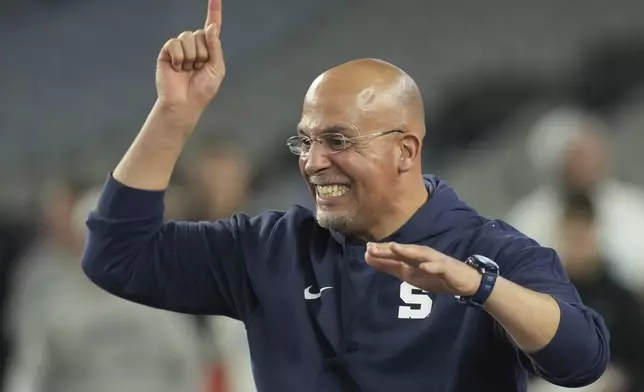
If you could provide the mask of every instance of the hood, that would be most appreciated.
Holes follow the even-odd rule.
[[[429,174],[422,176],[430,194],[428,201],[395,233],[383,241],[394,241],[410,243],[414,243],[429,239],[443,234],[454,229],[458,226],[464,225],[464,221],[478,218],[478,213],[463,201],[459,199],[454,189],[441,178],[435,175]]]
[[[380,242],[386,242],[393,241],[403,243],[417,243],[443,234],[454,229],[472,219],[478,219],[479,213],[459,199],[455,191],[442,179],[437,175],[425,174],[423,179],[430,195],[427,201],[399,230]],[[354,238],[346,237],[341,233],[335,230],[331,230],[331,234],[339,243],[344,243],[348,240],[361,242]]]

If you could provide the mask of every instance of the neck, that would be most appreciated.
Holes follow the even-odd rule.
[[[422,177],[419,180],[414,182],[413,186],[402,186],[403,191],[397,193],[397,202],[391,210],[392,212],[374,224],[370,225],[368,230],[364,234],[359,236],[368,241],[378,241],[388,237],[397,231],[427,202],[429,195]]]

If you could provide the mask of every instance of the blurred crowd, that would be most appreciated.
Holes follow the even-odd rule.
[[[557,112],[549,115],[536,124],[528,142],[528,153],[548,180],[517,202],[504,219],[545,246],[556,249],[571,281],[576,287],[583,301],[602,315],[611,333],[612,362],[609,370],[600,381],[587,389],[594,391],[644,391],[644,307],[644,263],[642,259],[644,248],[639,229],[644,222],[644,191],[641,187],[615,179],[606,169],[609,158],[610,133],[605,124],[593,116],[577,112]],[[556,391],[561,389],[535,380],[532,391]]]
[[[442,97],[443,104],[428,110],[425,169],[446,179],[467,202],[489,217],[503,219],[540,243],[556,249],[582,300],[602,314],[611,332],[612,363],[604,377],[583,391],[622,392],[644,392],[644,230],[644,158],[639,154],[644,142],[644,98],[644,45],[614,43],[587,58],[583,67],[544,93],[544,86],[504,76],[490,79],[486,76]],[[85,219],[95,205],[104,179],[86,175],[85,171],[68,168],[52,174],[43,182],[31,219],[14,219],[10,213],[0,217],[0,282],[2,331],[0,392],[179,392],[254,392],[250,355],[243,324],[230,319],[176,314],[148,308],[118,299],[98,289],[85,278],[79,264],[85,240]],[[255,167],[240,143],[229,139],[204,137],[185,155],[166,194],[166,218],[170,220],[214,220],[228,217],[234,212],[259,213],[268,209],[284,209],[295,203],[312,208],[307,188],[301,184],[295,156],[289,155],[285,145],[272,146],[278,152],[270,167]],[[564,389],[533,379],[529,392],[556,392]]]
[[[38,226],[19,255],[15,251],[5,257],[15,259],[5,296],[6,316],[4,330],[8,352],[4,384],[7,391],[97,391],[202,391],[213,392],[254,390],[244,327],[233,320],[181,315],[140,306],[114,297],[98,289],[84,276],[79,264],[84,245],[85,219],[96,203],[102,183],[70,177],[61,177],[43,185]],[[175,181],[166,193],[166,218],[174,220],[213,220],[228,217],[234,212],[247,210],[251,172],[248,163],[242,154],[220,141],[203,147],[190,162],[190,171],[183,174],[178,172]]]

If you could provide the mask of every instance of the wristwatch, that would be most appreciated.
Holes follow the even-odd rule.
[[[481,283],[477,291],[471,296],[463,296],[455,295],[456,299],[461,303],[466,305],[482,307],[483,305],[490,295],[494,287],[497,278],[499,274],[499,266],[493,261],[485,256],[477,255],[472,255],[465,260],[465,264],[466,264],[478,270],[482,275]]]

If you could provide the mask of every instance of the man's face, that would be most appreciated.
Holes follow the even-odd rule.
[[[583,133],[572,140],[567,149],[564,157],[563,176],[563,180],[567,187],[572,190],[581,191],[586,190],[600,181],[604,173],[604,147],[602,144],[602,139],[597,135],[590,133]]]
[[[350,232],[364,230],[388,211],[388,207],[396,196],[395,188],[398,176],[396,157],[397,134],[393,134],[356,141],[348,144],[345,150],[334,153],[331,139],[315,140],[320,136],[331,133],[341,134],[348,138],[391,130],[386,128],[349,104],[343,103],[342,99],[326,99],[320,96],[320,99],[306,100],[299,129],[300,135],[314,138],[308,153],[301,156],[299,162],[301,173],[308,184],[316,203],[316,213],[317,221],[322,227]]]

